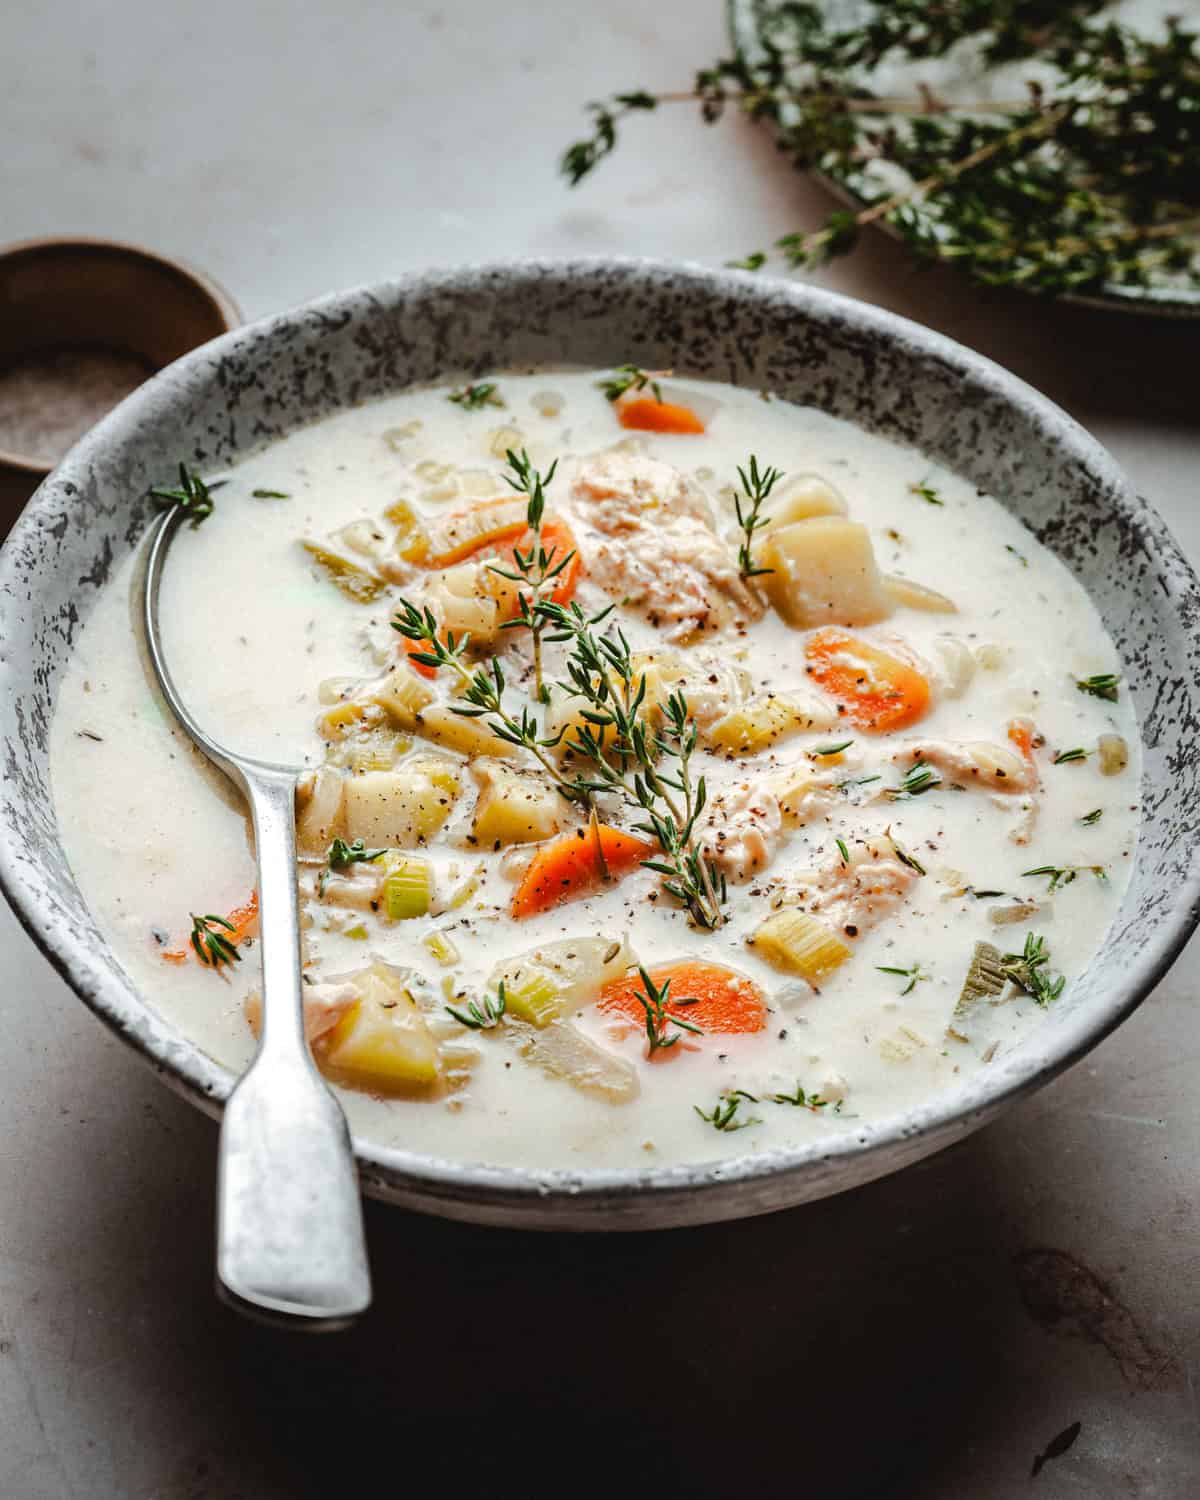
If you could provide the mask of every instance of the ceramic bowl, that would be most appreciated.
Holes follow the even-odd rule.
[[[364,1189],[405,1205],[467,1219],[527,1227],[619,1229],[679,1225],[765,1212],[852,1187],[948,1146],[1081,1057],[1146,998],[1197,923],[1200,880],[1193,861],[1200,804],[1196,682],[1200,676],[1200,594],[1194,574],[1156,513],[1135,495],[1102,446],[1036,391],[972,351],[887,312],[809,287],[684,265],[610,259],[502,264],[419,275],[330,297],[220,337],[161,372],[90,433],[37,491],[0,555],[0,879],[23,924],[81,998],[186,1097],[216,1115],[234,1079],[139,995],[98,929],[62,852],[48,770],[48,735],[58,683],[99,592],[122,557],[138,545],[152,513],[146,488],[181,457],[207,473],[323,414],[422,382],[483,375],[513,365],[611,366],[626,361],[773,391],[919,448],[1006,503],[1089,590],[1120,653],[1144,737],[1144,823],[1130,882],[1117,919],[1096,957],[1019,1047],[963,1083],[907,1112],[804,1146],[705,1164],[618,1171],[489,1169],[355,1141]]]

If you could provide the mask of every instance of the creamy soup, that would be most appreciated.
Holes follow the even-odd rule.
[[[1116,653],[1082,588],[997,501],[916,453],[818,412],[742,389],[626,373],[502,373],[481,386],[419,390],[331,417],[255,454],[215,481],[211,515],[174,541],[161,601],[166,647],[185,698],[213,734],[238,750],[308,768],[297,806],[308,1035],[359,1136],[448,1158],[500,1164],[637,1167],[761,1151],[835,1135],[951,1088],[1016,1045],[1089,961],[1117,907],[1136,841],[1139,748]],[[133,630],[134,560],[115,576],[83,631],[52,726],[54,790],[70,863],[104,933],[146,999],[221,1062],[240,1070],[252,1054],[259,1007],[252,847],[240,799],[177,730],[153,689]]]

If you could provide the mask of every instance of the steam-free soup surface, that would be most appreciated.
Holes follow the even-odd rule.
[[[454,1159],[535,1166],[652,1166],[794,1145],[852,1130],[955,1086],[1020,1043],[1087,965],[1117,906],[1137,834],[1137,736],[1117,656],[1083,590],[999,503],[920,455],[820,413],[726,386],[670,379],[607,397],[592,371],[496,375],[492,393],[420,390],[313,424],[231,469],[207,520],[176,538],[163,590],[165,644],[185,697],[214,735],[242,751],[308,768],[298,808],[309,1032],[360,1136]],[[147,1000],[222,1063],[238,1070],[253,1055],[258,977],[252,849],[240,800],[176,729],[152,689],[132,626],[133,561],[115,576],[87,624],[57,706],[52,745],[55,794],[72,867],[105,935]],[[633,805],[637,760],[597,704],[560,686],[601,636],[616,644],[611,686],[632,685],[660,782],[647,810]],[[502,663],[504,714],[536,723],[536,755],[493,736],[494,710],[463,718],[468,673]],[[432,614],[440,641],[472,634],[460,663],[433,669],[410,657],[435,649],[392,628],[407,604]],[[542,623],[540,701],[531,632],[519,619],[520,595],[579,608],[574,640]],[[663,850],[659,818],[685,835],[682,874]],[[543,584],[527,504],[541,476]],[[192,915],[224,917],[197,934],[208,965],[191,949]],[[678,730],[697,739],[682,781]],[[241,961],[220,962],[210,936],[226,939]],[[595,734],[611,780],[583,752]],[[707,804],[687,828],[701,777]]]

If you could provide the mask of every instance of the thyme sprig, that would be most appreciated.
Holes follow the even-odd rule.
[[[1094,674],[1086,679],[1076,679],[1076,686],[1079,691],[1111,702],[1118,701],[1120,676],[1116,673]]]
[[[810,266],[851,251],[867,225],[882,221],[919,256],[957,263],[983,284],[1017,286],[1050,295],[1114,286],[1144,286],[1164,269],[1200,286],[1200,113],[1195,110],[1200,74],[1197,34],[1174,18],[1153,38],[1098,15],[1100,1],[980,0],[931,8],[925,0],[865,0],[852,27],[837,23],[838,11],[780,1],[760,7],[762,45],[753,58],[741,50],[700,71],[691,90],[657,93],[639,89],[590,106],[592,133],[563,154],[562,171],[576,185],[617,147],[620,127],[630,115],[685,101],[697,102],[704,122],[716,123],[728,107],[772,125],[797,170],[818,170],[847,186],[865,204],[858,212],[838,209],[819,227],[783,236],[774,248],[792,266]],[[960,42],[974,47],[986,68],[1034,57],[1054,74],[1048,85],[1030,83],[1017,100],[951,102],[922,87],[916,97],[892,98],[872,89],[872,70],[886,62],[942,57]],[[745,260],[757,268],[767,258],[760,250]]]
[[[782,476],[782,471],[772,466],[760,471],[756,455],[751,454],[746,468],[737,467],[743,494],[735,497],[735,508],[738,526],[744,535],[738,554],[739,572],[745,580],[775,571],[756,564],[751,551],[754,533],[766,525],[768,519],[761,514],[762,506]],[[743,510],[743,496],[747,504]]]
[[[503,408],[505,403],[499,393],[498,385],[493,382],[481,382],[467,385],[451,392],[447,398],[451,403],[459,405],[465,410],[474,411],[489,406]]]
[[[758,1102],[755,1096],[743,1090],[724,1091],[711,1111],[705,1111],[698,1106],[692,1106],[696,1113],[702,1120],[713,1125],[718,1131],[731,1132],[762,1122],[758,1117],[739,1118],[738,1114],[742,1101]]]
[[[656,986],[644,967],[639,965],[638,972],[643,987],[641,991],[635,990],[634,995],[645,1011],[645,1026],[650,1054],[667,1050],[679,1043],[684,1032],[703,1036],[703,1028],[679,1016],[667,1008],[669,1004],[676,1009],[697,1003],[695,999],[688,997],[672,1000],[670,996],[671,978],[666,978],[660,988]],[[680,1030],[669,1031],[671,1024]]]
[[[491,565],[490,571],[529,589],[518,594],[518,615],[504,623],[504,629],[527,628],[531,633],[535,679],[535,697],[539,703],[548,703],[549,695],[543,680],[542,637],[546,623],[537,607],[545,586],[561,575],[575,557],[575,551],[552,546],[548,552],[543,544],[542,531],[546,502],[545,489],[553,480],[557,467],[557,459],[543,475],[532,464],[525,449],[519,455],[509,448],[506,455],[511,472],[503,476],[513,489],[527,496],[526,524],[533,540],[525,553],[515,544],[512,551],[513,570]]]
[[[626,364],[618,367],[614,374],[598,383],[599,388],[610,402],[617,402],[629,391],[639,392],[648,388],[657,403],[662,404],[664,400],[659,382],[649,374],[633,364]]]
[[[1039,1006],[1047,1006],[1060,996],[1065,985],[1065,977],[1061,975],[1053,976],[1046,969],[1050,956],[1043,937],[1030,932],[1026,936],[1023,951],[1019,954],[1004,954],[1000,967],[1005,976],[1034,999]]]
[[[179,466],[179,483],[177,487],[151,486],[149,493],[163,509],[178,508],[189,518],[192,529],[196,528],[213,513],[212,490],[218,487],[220,482],[208,483],[181,462]]]
[[[905,800],[914,798],[943,785],[941,777],[925,762],[918,758],[906,771],[899,786],[885,789],[883,794],[891,800]]]
[[[1102,865],[1086,865],[1058,867],[1051,865],[1044,865],[1022,872],[1023,877],[1049,877],[1048,894],[1062,886],[1070,885],[1080,874],[1091,873],[1098,881],[1106,882],[1108,877],[1106,868]]]
[[[1085,761],[1091,752],[1081,747],[1077,747],[1066,750],[1057,750],[1052,758],[1052,765],[1066,764]]]
[[[330,874],[346,870],[359,863],[372,862],[382,857],[388,852],[386,848],[372,849],[366,848],[362,840],[358,839],[348,843],[340,837],[335,836],[329,848],[326,867],[322,872],[318,884],[318,894],[323,895]]]
[[[915,988],[917,983],[930,979],[931,975],[917,962],[909,968],[904,968],[892,966],[876,966],[879,972],[904,978],[908,981],[900,992],[901,997],[908,996]]]
[[[498,982],[496,998],[485,996],[480,1004],[471,999],[464,1009],[446,1003],[445,1008],[450,1015],[464,1026],[473,1030],[493,1029],[506,1013],[507,1003],[504,980]]]
[[[215,968],[242,961],[236,938],[228,938],[225,933],[236,934],[238,928],[226,918],[213,914],[201,915],[190,914],[193,926],[190,936],[190,942],[200,961],[207,966]]]

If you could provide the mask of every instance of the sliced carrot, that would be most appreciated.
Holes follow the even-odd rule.
[[[1008,727],[1008,737],[1017,748],[1025,759],[1031,761],[1033,757],[1034,742],[1037,731],[1032,720],[1025,718],[1019,718],[1011,721]]]
[[[438,669],[426,663],[415,660],[417,653],[426,653],[430,650],[427,642],[419,641],[403,638],[402,644],[409,664],[415,672],[423,677],[431,680],[436,679]]]
[[[808,673],[819,686],[836,698],[847,722],[864,731],[883,733],[910,725],[924,715],[930,706],[930,683],[918,669],[902,657],[848,631],[830,627],[815,631],[804,644]]]
[[[624,428],[668,434],[703,434],[706,430],[704,422],[691,408],[677,403],[659,401],[650,396],[638,396],[617,401],[617,410],[620,423]]]
[[[544,844],[536,852],[513,896],[511,914],[516,920],[529,917],[598,887],[603,879],[597,840],[610,878],[619,878],[653,855],[656,846],[644,839],[625,833],[606,825],[600,824],[579,829]]]
[[[445,568],[461,561],[484,548],[515,540],[526,530],[527,504],[525,500],[502,496],[454,513],[430,525],[427,535],[427,546],[420,560],[422,566],[431,569]]]
[[[551,568],[569,556],[570,560],[553,581],[552,587],[541,596],[563,606],[569,603],[575,592],[581,570],[581,561],[573,532],[565,522],[554,518],[546,518],[541,525],[541,540]],[[516,542],[501,549],[501,562],[511,571],[515,571],[514,550],[520,550],[526,557],[533,545],[533,533],[527,530]],[[514,585],[509,616],[517,613],[517,589]]]
[[[675,1013],[707,1034],[743,1034],[761,1031],[767,1025],[767,1007],[762,991],[747,977],[722,965],[696,960],[687,960],[648,971],[654,985],[659,991],[666,980],[671,982],[665,1010]],[[627,1019],[641,1029],[645,1024],[646,1014],[641,998],[646,993],[640,977],[636,974],[611,981],[602,989],[598,1002],[599,1008],[607,1014]]]
[[[220,934],[236,946],[256,931],[259,917],[259,900],[257,891],[253,891],[246,902],[228,912],[227,919],[233,930],[220,929]],[[162,951],[162,960],[175,964],[185,963],[189,956],[197,956],[189,938],[183,940],[176,946]]]

